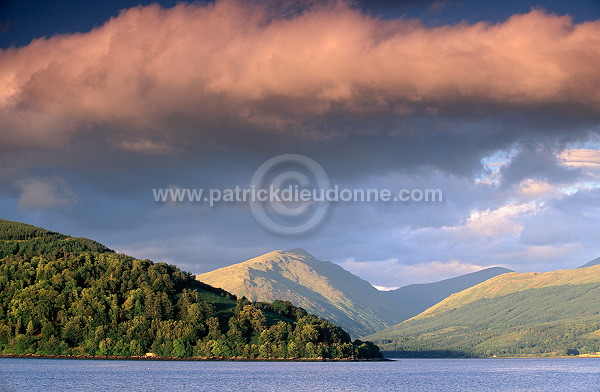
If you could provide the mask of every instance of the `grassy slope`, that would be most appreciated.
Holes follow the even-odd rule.
[[[473,302],[483,299],[488,299],[505,296],[514,293],[531,289],[535,289],[560,286],[568,286],[600,283],[600,267],[590,267],[590,269],[581,269],[561,270],[542,273],[511,273],[495,277],[487,281],[451,296],[426,311],[415,317],[415,319],[430,317],[443,312],[461,307]]]
[[[595,352],[600,350],[600,265],[589,268],[525,274],[512,273],[499,276],[451,296],[412,319],[386,329],[368,337],[388,351],[430,351],[449,350],[474,356],[533,354],[559,354],[567,348],[576,348],[585,352]]]
[[[354,336],[363,336],[391,325],[407,317],[409,310],[390,298],[385,297],[368,283],[333,263],[316,260],[304,251],[298,249],[286,252],[275,251],[247,261],[200,275],[198,279],[213,286],[222,288],[239,296],[244,296],[253,301],[272,301],[276,299],[285,299],[346,329]]]

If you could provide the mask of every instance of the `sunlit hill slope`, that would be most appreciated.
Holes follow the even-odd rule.
[[[403,356],[452,355],[463,356],[524,355],[561,355],[567,352],[594,353],[600,351],[600,265],[584,268],[538,273],[512,273],[501,275],[453,295],[413,318],[374,334],[368,337],[381,345],[382,349]]]

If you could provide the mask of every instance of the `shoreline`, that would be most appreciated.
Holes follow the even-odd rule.
[[[28,354],[0,354],[0,358],[14,358],[37,359],[66,359],[89,360],[126,360],[149,361],[209,361],[252,362],[374,362],[393,361],[393,359],[385,358],[362,359],[352,358],[341,358],[337,359],[327,358],[254,358],[232,357],[173,357],[119,356],[79,355],[50,355]]]
[[[600,355],[585,355],[573,356],[508,356],[486,357],[419,357],[415,356],[411,357],[395,357],[393,356],[385,357],[389,360],[401,360],[424,359],[447,359],[454,360],[452,359],[467,360],[491,360],[514,359],[579,359],[600,358]]]
[[[585,355],[575,356],[514,356],[492,357],[471,357],[467,358],[447,357],[390,357],[366,359],[348,358],[341,358],[337,359],[329,358],[254,358],[232,357],[168,357],[134,356],[123,356],[77,355],[50,355],[28,354],[0,354],[0,358],[42,359],[65,359],[88,360],[120,360],[143,361],[173,361],[236,362],[381,362],[420,359],[480,359],[498,360],[505,359],[579,359],[600,358],[600,356]]]

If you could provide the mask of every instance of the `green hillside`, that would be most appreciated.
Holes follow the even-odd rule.
[[[0,258],[12,255],[31,255],[48,254],[64,252],[97,252],[102,253],[113,251],[103,245],[86,238],[76,238],[43,229],[32,225],[0,219]]]
[[[409,317],[409,309],[375,289],[372,285],[331,262],[317,260],[301,248],[288,251],[274,251],[250,260],[203,274],[196,277],[201,281],[216,287],[222,288],[239,296],[244,296],[254,301],[273,301],[277,299],[287,300],[344,328],[357,337],[366,335],[394,324]]]
[[[400,356],[487,356],[538,355],[563,355],[567,353],[595,353],[600,351],[600,265],[586,268],[539,273],[512,273],[501,275],[451,296],[424,312],[413,318],[374,334],[369,337],[384,350]]]
[[[19,240],[19,252],[0,258],[0,354],[138,356],[150,352],[163,357],[319,358],[371,358],[380,356],[378,348],[369,342],[352,341],[346,331],[284,301],[253,303],[197,281],[193,275],[166,263],[156,263],[110,252],[73,251],[62,246],[68,241],[96,246],[94,240],[74,239],[27,225],[0,220],[1,247]],[[101,250],[108,250],[98,244]]]

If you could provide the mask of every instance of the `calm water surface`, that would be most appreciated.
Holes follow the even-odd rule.
[[[430,359],[411,359],[383,362],[300,363],[296,362],[200,362],[154,361],[78,360],[52,359],[0,359],[0,391],[44,391],[159,391],[163,392],[198,391],[418,391],[600,391],[600,359]]]

